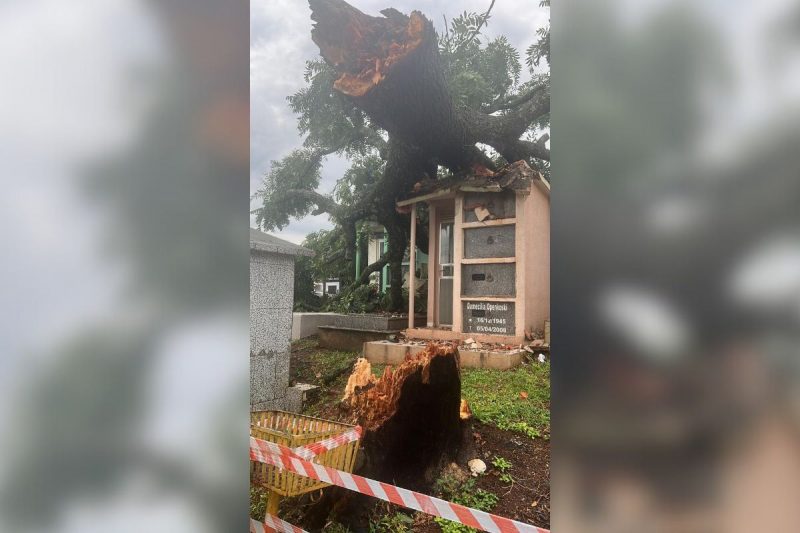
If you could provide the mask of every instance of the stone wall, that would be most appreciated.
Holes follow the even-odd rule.
[[[290,340],[292,324],[294,267],[294,257],[289,255],[251,250],[250,255],[250,402],[252,410],[287,409],[291,403],[287,393],[289,382]]]

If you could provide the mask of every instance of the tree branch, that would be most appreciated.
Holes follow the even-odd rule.
[[[515,143],[510,149],[525,155],[516,159],[522,159],[526,156],[547,161],[550,161],[550,150],[547,149],[541,138],[535,142],[520,140]],[[543,137],[545,142],[549,136],[545,135]]]
[[[368,283],[369,277],[371,274],[380,270],[389,263],[389,259],[388,254],[384,253],[381,258],[366,267],[362,272],[357,283],[361,285]]]
[[[530,126],[536,119],[550,112],[550,91],[535,91],[533,96],[517,109],[512,112],[499,116],[491,116],[489,121],[497,123],[495,128],[502,132],[503,136],[507,138],[520,137]]]
[[[309,201],[317,205],[317,209],[312,214],[317,215],[323,213],[327,213],[336,217],[342,208],[342,207],[329,197],[312,190],[302,189],[290,189],[284,192],[284,195],[292,196]]]
[[[467,108],[462,108],[472,139],[491,146],[510,163],[529,156],[549,160],[549,151],[543,146],[519,139],[524,132],[529,129],[536,119],[550,112],[550,98],[549,91],[533,91],[533,95],[518,109],[503,115],[494,116]]]
[[[519,107],[529,101],[534,97],[542,90],[547,88],[546,84],[541,84],[522,94],[500,100],[487,105],[482,108],[482,112],[489,114],[493,113],[497,111],[512,109]]]
[[[492,0],[490,5],[486,12],[482,16],[481,20],[477,27],[473,30],[474,31],[456,46],[452,53],[455,55],[465,46],[471,42],[479,33],[481,29],[487,22],[489,18],[492,9],[495,3],[495,0]]]

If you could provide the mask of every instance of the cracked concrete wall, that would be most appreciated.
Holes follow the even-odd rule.
[[[294,267],[294,256],[251,250],[250,255],[250,398],[251,410],[288,409],[291,403],[287,391],[289,381],[290,339],[292,322]]]

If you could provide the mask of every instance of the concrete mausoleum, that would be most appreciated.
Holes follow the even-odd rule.
[[[416,327],[409,321],[407,337],[420,339],[461,340],[472,338],[480,342],[519,344],[525,342],[527,334],[543,331],[550,312],[550,185],[539,173],[520,161],[494,174],[421,182],[413,194],[397,203],[398,208],[411,210],[411,263],[414,259],[418,205],[427,204],[429,225],[427,320],[426,327]],[[414,291],[410,291],[409,310],[414,308]]]
[[[289,387],[290,340],[292,325],[294,274],[294,264],[296,256],[313,256],[313,251],[250,228],[250,410],[268,410],[275,409],[298,410],[303,391],[296,391]]]

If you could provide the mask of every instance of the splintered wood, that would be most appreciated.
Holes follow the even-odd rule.
[[[341,407],[346,410],[350,422],[359,424],[364,429],[355,473],[365,477],[422,492],[429,492],[442,467],[454,461],[465,440],[461,407],[460,367],[456,346],[450,343],[429,343],[423,351],[408,358],[394,369],[388,366],[379,379],[372,374],[370,363],[365,359],[358,360],[348,381]],[[312,531],[320,531],[333,514],[340,523],[355,523],[364,516],[368,498],[354,498],[347,490],[327,489],[319,501],[309,506],[304,512]]]
[[[431,365],[435,358],[451,358],[456,362],[452,367],[455,371],[454,375],[448,377],[456,382],[460,392],[460,382],[457,352],[454,346],[448,343],[429,343],[424,350],[407,359],[393,370],[389,365],[379,379],[371,373],[371,364],[364,358],[358,360],[346,386],[343,402],[352,412],[361,426],[368,430],[373,430],[380,426],[397,412],[405,382],[413,375],[419,375],[419,386],[430,385]]]
[[[354,365],[354,369],[347,382],[342,400],[344,402],[348,402],[348,399],[355,393],[356,389],[364,388],[377,382],[377,378],[372,374],[371,365],[367,359],[363,358],[359,358]]]
[[[462,444],[460,368],[457,350],[452,343],[429,343],[424,350],[408,358],[394,369],[387,367],[380,378],[373,377],[368,360],[360,359],[348,381],[347,390],[342,402],[343,408],[350,411],[351,420],[363,426],[362,451],[369,468],[367,477],[392,482],[408,488],[427,489],[441,466],[453,458]]]
[[[408,17],[392,9],[383,10],[384,17],[373,17],[365,14],[340,0],[311,0],[312,18],[317,24],[312,31],[312,38],[319,47],[323,57],[340,71],[341,75],[333,85],[338,91],[351,96],[361,96],[382,81],[392,66],[415,50],[426,36],[424,16],[415,11]]]

